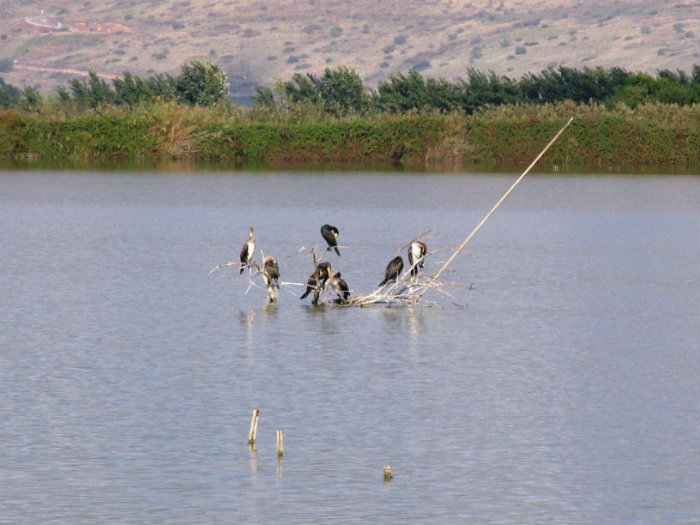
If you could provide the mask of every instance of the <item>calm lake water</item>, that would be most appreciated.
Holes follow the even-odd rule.
[[[233,266],[208,273],[215,265],[236,259],[252,225],[259,248],[279,259],[283,282],[304,283],[312,268],[311,255],[298,249],[322,245],[319,227],[328,222],[340,228],[341,256],[325,255],[357,294],[372,292],[398,248],[429,229],[427,272],[433,274],[504,193],[518,175],[235,172],[171,173],[0,171],[0,524],[181,523],[295,524],[300,523],[686,524],[700,521],[700,176],[529,175],[456,259],[443,279],[465,285],[431,307],[315,308],[299,298],[301,286],[283,285],[278,305],[268,305],[265,292],[249,285]],[[261,412],[255,451],[246,445],[252,410]],[[276,429],[284,431],[285,455],[277,461]],[[391,465],[395,479],[383,482],[383,466]]]

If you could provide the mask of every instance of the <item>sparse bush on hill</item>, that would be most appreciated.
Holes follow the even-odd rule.
[[[0,72],[10,72],[13,70],[14,64],[12,60],[8,58],[6,59],[0,60]]]
[[[426,60],[422,60],[413,65],[412,70],[417,71],[421,71],[429,69],[431,65],[430,61]]]

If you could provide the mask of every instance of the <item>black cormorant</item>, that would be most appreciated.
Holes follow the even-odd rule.
[[[337,255],[340,256],[339,250],[337,246],[337,239],[339,232],[337,228],[328,224],[324,224],[321,228],[321,234],[328,244],[328,248],[326,249],[334,248]]]
[[[382,286],[391,280],[397,280],[399,276],[403,269],[404,264],[401,256],[397,256],[389,262],[386,268],[385,275],[385,279],[378,285]]]
[[[240,253],[240,259],[241,265],[240,274],[242,274],[246,266],[248,266],[251,260],[255,250],[255,241],[253,233],[253,229],[251,226],[249,229],[249,238],[243,246]]]
[[[300,299],[303,299],[307,297],[309,293],[314,292],[314,298],[313,303],[316,304],[320,293],[330,276],[331,270],[331,265],[327,262],[322,262],[317,264],[315,269],[308,280],[306,290]]]
[[[425,244],[419,241],[412,241],[409,246],[408,251],[408,261],[411,268],[410,272],[412,276],[417,275],[424,266],[424,259],[427,252],[427,248]]]
[[[336,304],[346,304],[348,301],[350,293],[347,283],[341,278],[341,273],[335,271],[328,282],[331,287],[336,291],[338,297],[335,301]]]

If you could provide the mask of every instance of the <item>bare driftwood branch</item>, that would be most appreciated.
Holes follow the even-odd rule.
[[[353,296],[349,299],[348,304],[354,306],[368,306],[377,304],[396,305],[437,304],[436,301],[429,302],[421,298],[422,293],[427,290],[433,290],[444,298],[454,301],[455,299],[450,292],[451,289],[462,288],[470,288],[458,283],[438,280],[424,274],[419,274],[415,276],[411,276],[409,267],[396,281],[379,287],[370,294]]]
[[[241,263],[238,261],[227,261],[229,262],[219,264],[214,267],[209,271],[208,276],[210,276],[216,271],[222,268],[230,266],[235,266],[239,268],[241,267]]]

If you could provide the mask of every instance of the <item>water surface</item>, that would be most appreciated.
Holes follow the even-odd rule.
[[[251,288],[232,266],[207,274],[217,264],[236,259],[252,225],[260,248],[279,259],[284,282],[304,283],[312,266],[310,254],[297,250],[322,245],[319,228],[326,221],[339,227],[342,256],[326,255],[356,294],[372,291],[400,246],[430,229],[428,272],[433,273],[513,182],[517,174],[243,173],[14,172],[0,172],[0,391],[0,523],[511,523],[694,523],[700,519],[700,184],[698,177],[529,175],[454,262],[445,279],[465,286],[430,308],[314,308],[299,299],[300,287],[284,285],[278,305],[267,305],[264,290]],[[255,451],[246,445],[250,416],[256,407],[262,412]],[[277,460],[274,436],[278,428],[285,433],[285,458]],[[396,478],[385,484],[381,468],[390,464]]]

